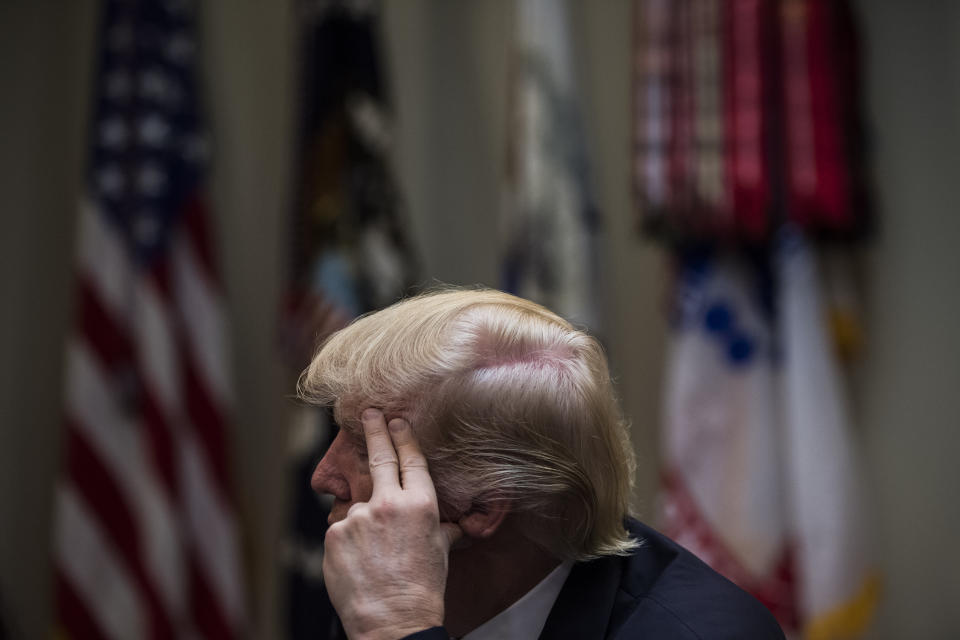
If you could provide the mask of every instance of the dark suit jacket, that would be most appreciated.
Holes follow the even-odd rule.
[[[630,640],[634,639],[701,640],[784,640],[783,632],[767,609],[754,598],[714,571],[689,552],[658,532],[635,520],[628,520],[627,527],[633,537],[642,541],[642,545],[628,557],[607,557],[574,565],[545,624],[539,640]],[[406,640],[449,640],[446,631],[438,627],[407,636]]]

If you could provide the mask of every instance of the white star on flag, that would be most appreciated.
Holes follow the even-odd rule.
[[[128,138],[128,130],[126,124],[119,118],[113,118],[104,121],[100,128],[100,141],[103,146],[112,149],[116,149],[122,147],[126,142]]]
[[[158,195],[164,186],[166,181],[164,173],[154,164],[148,163],[141,167],[137,177],[137,185],[142,194],[149,196],[154,196]]]
[[[100,192],[107,197],[117,197],[126,186],[126,182],[122,172],[114,165],[108,165],[97,173],[97,180]]]
[[[139,127],[139,135],[142,142],[152,147],[159,147],[163,146],[169,136],[170,128],[167,122],[163,118],[156,114],[151,114],[141,119]]]
[[[163,103],[170,89],[170,83],[168,77],[161,72],[155,69],[151,69],[143,72],[140,77],[140,94],[142,98],[152,100]]]
[[[105,79],[105,86],[107,97],[113,100],[121,100],[129,95],[131,87],[131,83],[129,73],[121,70],[107,72]]]

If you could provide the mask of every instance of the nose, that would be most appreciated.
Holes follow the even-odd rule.
[[[317,465],[311,477],[311,488],[318,494],[331,494],[337,499],[343,501],[350,501],[351,495],[349,484],[342,470],[344,448],[347,443],[346,436],[340,431],[323,457]]]

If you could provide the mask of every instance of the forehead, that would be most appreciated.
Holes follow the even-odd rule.
[[[384,407],[368,401],[338,402],[334,408],[334,419],[336,424],[341,430],[353,437],[364,438],[362,422],[360,417],[364,410],[371,408],[379,410],[383,413],[385,424],[396,418],[402,418],[408,421],[415,431],[418,426],[414,417],[415,412],[407,410],[401,407]]]
[[[429,459],[439,443],[440,430],[422,412],[418,412],[416,407],[402,408],[384,408],[371,404],[358,404],[358,408],[347,411],[338,404],[335,413],[335,421],[340,430],[356,447],[361,454],[366,454],[366,441],[360,416],[365,408],[374,408],[383,411],[385,423],[396,418],[403,418],[409,423],[414,436],[422,453]]]

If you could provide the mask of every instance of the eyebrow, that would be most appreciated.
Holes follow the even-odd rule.
[[[347,428],[341,428],[348,436],[359,454],[363,455],[367,455],[367,447],[365,438],[363,432]]]

